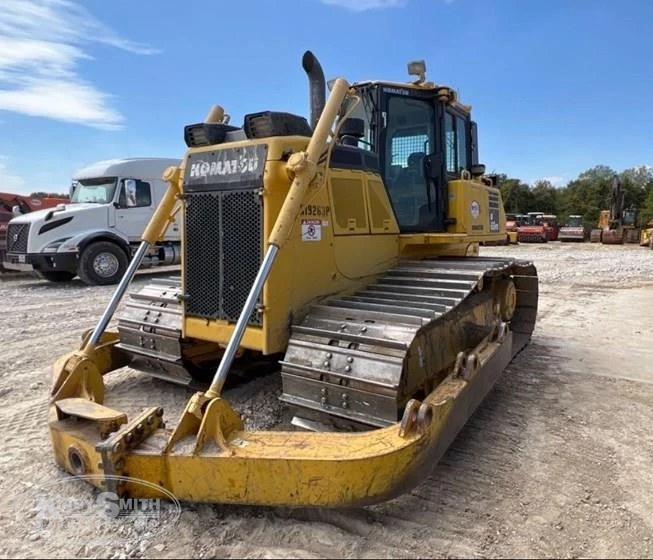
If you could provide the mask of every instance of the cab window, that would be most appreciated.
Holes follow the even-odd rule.
[[[467,121],[462,117],[451,114],[453,113],[445,112],[445,148],[447,173],[458,175],[462,169],[468,169],[468,149],[469,145],[467,125]]]
[[[401,231],[414,231],[426,228],[432,221],[431,211],[433,207],[431,203],[434,196],[430,191],[431,187],[425,175],[425,157],[434,151],[435,125],[435,112],[432,104],[422,100],[404,97],[394,96],[388,99],[388,113],[386,131],[384,180]]]
[[[137,179],[131,179],[135,184],[135,190],[133,191],[128,188],[127,179],[122,179],[119,198],[119,204],[121,208],[142,207],[146,207],[151,206],[151,188],[150,183]]]
[[[372,107],[369,103],[367,97],[363,96],[362,101],[356,106],[351,115],[351,118],[357,118],[363,120],[364,132],[363,137],[355,141],[351,138],[349,142],[344,143],[348,145],[353,145],[359,148],[371,151],[374,149],[373,142],[373,133],[371,124],[373,111]]]

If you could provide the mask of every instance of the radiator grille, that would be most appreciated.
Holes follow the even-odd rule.
[[[262,200],[256,189],[206,192],[187,194],[185,258],[185,274],[186,314],[204,318],[237,321],[254,281],[262,260],[263,240],[262,236],[263,222]],[[261,325],[261,315],[254,312],[250,318],[250,324]]]
[[[8,252],[26,253],[27,251],[29,231],[30,229],[30,224],[9,224],[7,231],[6,247]]]

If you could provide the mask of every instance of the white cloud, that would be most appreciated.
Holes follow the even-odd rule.
[[[557,187],[561,187],[565,185],[568,181],[564,176],[548,176],[546,177],[541,177],[536,179],[531,183],[534,184],[539,181],[548,181],[552,186]]]
[[[377,9],[399,7],[405,6],[408,0],[321,0],[322,3],[335,6],[346,8],[352,11],[359,12],[373,9]]]
[[[567,182],[564,176],[552,176],[548,177],[544,177],[544,180],[548,180],[553,186],[558,187],[563,186],[563,184]]]
[[[111,105],[111,97],[80,77],[76,71],[79,60],[92,58],[84,49],[91,43],[97,43],[139,54],[152,54],[156,51],[149,47],[124,39],[98,20],[74,0],[3,0],[0,12],[0,109],[36,116],[77,123],[104,129],[115,129],[122,125],[123,118]]]
[[[2,156],[0,156],[0,191],[4,192],[17,193],[23,192],[26,186],[23,178],[17,175],[14,175],[8,168],[6,162]]]

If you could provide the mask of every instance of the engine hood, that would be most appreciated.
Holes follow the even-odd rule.
[[[73,217],[84,213],[84,217],[91,216],[96,219],[106,220],[107,210],[107,205],[92,203],[75,203],[73,204],[62,204],[53,208],[38,210],[13,218],[11,223],[27,223],[32,224],[49,222],[68,217]]]

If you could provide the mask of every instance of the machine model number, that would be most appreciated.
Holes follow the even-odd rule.
[[[330,210],[330,206],[311,205],[307,205],[300,214],[303,216],[310,216],[325,217],[329,216]]]

